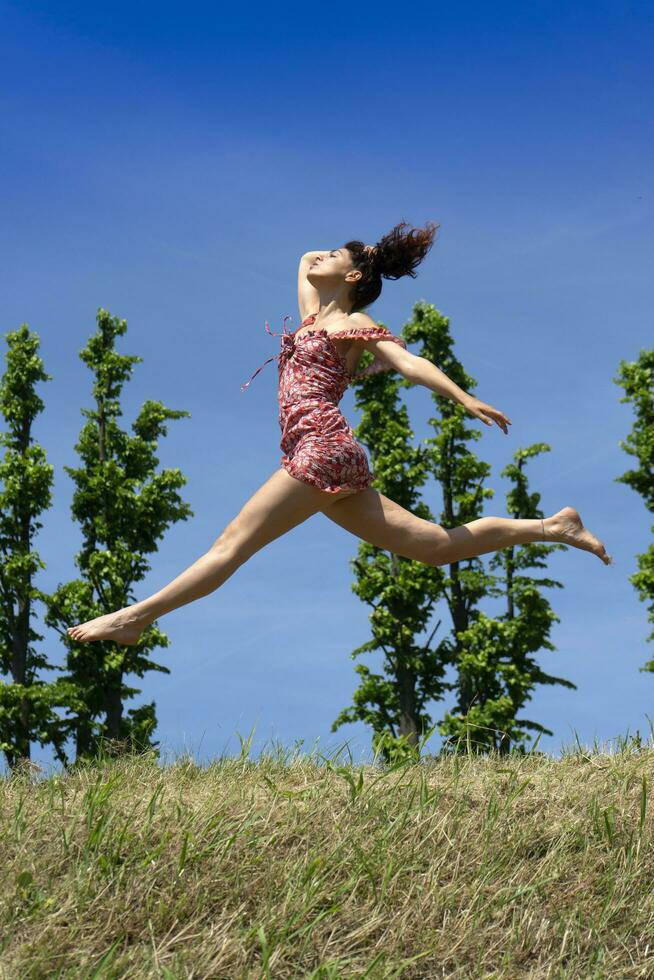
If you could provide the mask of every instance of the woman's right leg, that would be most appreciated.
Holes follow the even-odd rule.
[[[145,599],[132,605],[70,628],[68,632],[72,639],[82,641],[108,639],[133,646],[147,625],[170,611],[211,593],[226,581],[239,567],[264,546],[320,511],[327,513],[341,497],[316,488],[292,476],[281,466],[252,496],[214,542],[208,551],[162,589]]]

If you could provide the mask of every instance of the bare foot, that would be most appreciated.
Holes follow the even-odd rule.
[[[132,607],[125,607],[112,613],[100,616],[81,624],[68,628],[67,632],[72,639],[78,642],[109,640],[126,645],[136,645],[142,632],[150,623],[134,612]]]
[[[613,564],[613,559],[608,555],[602,542],[584,526],[577,510],[570,506],[566,506],[551,517],[544,519],[545,539],[556,541],[596,554],[606,565]]]

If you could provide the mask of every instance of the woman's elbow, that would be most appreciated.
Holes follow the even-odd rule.
[[[420,361],[423,359],[411,354],[401,358],[395,367],[403,376],[406,380],[413,384],[418,384],[423,383],[424,375]]]

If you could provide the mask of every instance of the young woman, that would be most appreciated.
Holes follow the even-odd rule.
[[[376,323],[364,310],[381,293],[382,277],[393,279],[410,275],[430,249],[438,226],[429,222],[424,229],[411,228],[401,221],[373,247],[355,239],[334,250],[307,252],[299,262],[298,300],[302,323],[292,334],[283,329],[278,362],[278,395],[283,454],[281,464],[222,531],[209,550],[161,590],[139,602],[67,629],[74,641],[112,640],[124,644],[136,644],[142,631],[156,619],[215,590],[257,551],[319,511],[342,527],[378,547],[430,565],[443,565],[517,544],[543,540],[562,543],[593,553],[608,566],[611,562],[602,542],[584,526],[577,511],[569,505],[546,519],[481,518],[450,530],[418,517],[374,489],[367,458],[337,406],[353,377],[380,370],[396,370],[411,382],[422,385],[463,405],[470,414],[491,426],[494,421],[506,435],[511,421],[504,413],[464,392],[432,363],[409,352],[404,341]],[[374,361],[364,372],[355,371],[365,349],[373,353]],[[246,389],[270,357],[241,388]]]

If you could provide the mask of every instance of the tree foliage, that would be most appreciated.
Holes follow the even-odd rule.
[[[127,646],[112,641],[76,642],[66,633],[66,627],[117,610],[134,602],[133,587],[151,570],[147,555],[158,550],[157,543],[169,526],[193,514],[177,492],[187,481],[178,467],[155,471],[160,461],[156,455],[159,437],[167,435],[166,421],[190,416],[188,412],[166,408],[160,401],[145,400],[132,426],[132,434],[119,427],[121,390],[142,358],[115,351],[116,338],[126,333],[126,322],[99,308],[97,315],[97,330],[79,356],[93,373],[94,408],[81,410],[87,419],[75,448],[81,459],[80,467],[63,467],[75,483],[71,511],[82,532],[82,547],[74,558],[81,577],[58,586],[52,596],[43,596],[47,606],[46,623],[58,631],[67,648],[67,677],[77,692],[75,707],[75,738],[77,758],[95,754],[101,742],[108,740],[131,748],[155,747],[150,737],[156,725],[155,703],[151,702],[124,710],[124,702],[141,692],[125,682],[129,674],[142,679],[148,671],[170,671],[150,658],[153,649],[170,645],[167,637],[154,622],[142,633],[138,646]]]
[[[632,430],[624,441],[620,441],[620,447],[637,460],[637,466],[616,478],[616,482],[624,483],[641,496],[648,511],[654,513],[654,349],[641,349],[637,358],[634,362],[621,361],[617,376],[613,379],[616,384],[621,384],[626,394],[619,401],[632,403],[636,415]],[[654,625],[654,544],[650,543],[646,551],[637,555],[638,571],[628,578],[637,591],[641,602],[648,602],[648,621]],[[654,658],[640,669],[646,672],[654,672]],[[646,639],[654,640],[654,629]],[[654,534],[654,524],[650,530]]]
[[[452,711],[448,713],[439,730],[455,744],[463,740],[477,752],[491,748],[505,754],[515,747],[521,751],[530,740],[528,730],[553,735],[552,731],[535,721],[518,717],[518,713],[531,697],[536,684],[557,684],[576,690],[576,685],[569,680],[546,673],[532,656],[541,649],[556,650],[549,638],[552,622],[560,622],[541,590],[545,588],[563,588],[561,583],[548,577],[536,579],[525,572],[531,568],[545,568],[546,555],[565,546],[557,543],[533,542],[499,549],[490,557],[489,568],[499,570],[488,593],[505,601],[507,611],[493,618],[478,609],[468,628],[458,634],[459,697]],[[541,494],[529,492],[525,468],[526,461],[550,449],[548,445],[541,443],[514,452],[514,461],[502,470],[501,476],[511,479],[514,485],[507,494],[506,512],[515,519],[538,518],[544,516],[538,505]]]
[[[383,652],[385,674],[375,672],[363,663],[354,667],[361,680],[351,706],[341,711],[330,729],[334,732],[341,724],[362,720],[373,727],[373,747],[388,761],[403,755],[415,755],[420,739],[433,723],[425,705],[430,701],[442,699],[449,686],[443,679],[450,654],[447,638],[434,639],[440,624],[434,628],[426,639],[419,637],[428,626],[435,606],[441,596],[443,573],[439,568],[392,553],[362,541],[352,564],[357,577],[352,587],[356,595],[370,606],[371,638],[351,653],[352,658],[378,651]],[[415,447],[407,410],[399,398],[401,382],[393,373],[381,372],[362,377],[354,383],[356,404],[363,414],[355,435],[369,448],[376,489],[425,520],[433,520],[429,506],[420,499],[419,490],[429,476],[425,450]]]
[[[361,719],[373,727],[373,745],[387,760],[404,755],[416,755],[432,726],[427,702],[442,700],[448,690],[456,689],[455,705],[437,725],[448,747],[465,737],[483,751],[493,745],[507,752],[512,743],[522,743],[529,728],[550,733],[537,722],[516,719],[536,683],[574,684],[543,672],[530,655],[541,648],[554,649],[547,636],[555,617],[539,588],[561,586],[549,579],[537,581],[522,573],[530,566],[542,566],[542,557],[558,546],[536,544],[497,552],[487,568],[479,556],[438,567],[399,556],[362,541],[353,565],[357,577],[352,590],[371,606],[371,638],[352,652],[352,656],[382,650],[385,674],[374,673],[364,664],[354,668],[363,681],[353,695],[353,705],[341,712],[331,728]],[[467,425],[468,414],[464,407],[437,393],[431,393],[438,412],[428,420],[435,433],[416,448],[407,409],[400,398],[400,389],[411,383],[387,371],[355,380],[356,404],[363,414],[355,434],[369,450],[376,489],[420,517],[450,529],[481,518],[484,501],[495,492],[484,484],[491,467],[472,452],[469,443],[482,437],[480,431]],[[476,384],[455,355],[448,320],[432,304],[415,303],[410,321],[401,329],[406,343],[419,345],[418,354],[436,365],[463,390],[471,391]],[[548,448],[540,444],[515,453],[516,462],[502,472],[516,481],[508,499],[508,510],[514,517],[535,517],[538,495],[529,495],[523,470],[524,460]],[[422,637],[440,600],[447,605],[453,629],[433,644],[434,635],[443,622],[439,620],[426,641]],[[431,475],[442,492],[443,506],[437,520],[420,492]],[[506,596],[507,612],[499,618],[488,617],[479,607],[483,599]],[[444,679],[449,666],[455,668],[455,684]],[[502,569],[503,577],[492,573],[492,569]]]
[[[47,462],[45,450],[33,440],[33,425],[45,405],[36,391],[37,383],[51,380],[38,353],[39,337],[23,323],[17,330],[4,335],[7,342],[6,370],[0,382],[0,411],[6,423],[6,430],[0,434],[0,445],[5,449],[0,468],[0,672],[5,679],[0,679],[0,746],[10,767],[30,757],[32,741],[51,745],[60,758],[67,733],[66,724],[57,709],[66,705],[70,692],[65,682],[45,680],[40,673],[46,670],[56,670],[37,646],[44,638],[31,626],[39,591],[34,584],[35,574],[45,566],[34,546],[34,538],[43,525],[37,517],[50,507],[52,496],[53,466]]]

